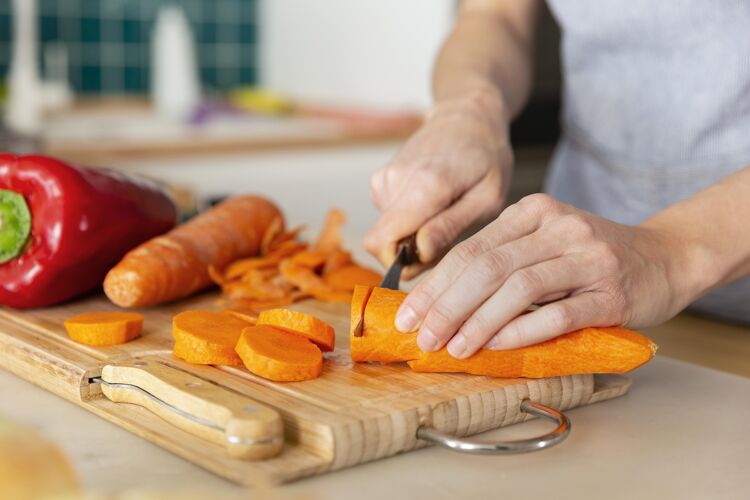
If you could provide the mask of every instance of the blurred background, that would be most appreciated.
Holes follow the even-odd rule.
[[[455,17],[456,0],[319,0],[312,2],[289,0],[0,0],[0,91],[4,120],[0,148],[16,152],[39,151],[82,163],[126,169],[159,178],[184,190],[187,203],[199,203],[234,192],[265,190],[272,196],[304,195],[310,183],[336,180],[351,187],[336,193],[342,204],[358,204],[367,193],[367,175],[384,164],[417,126],[430,101],[430,74],[433,60]],[[560,83],[558,54],[559,30],[547,11],[540,22],[535,91],[525,112],[516,120],[512,132],[518,164],[511,194],[512,200],[540,189],[548,159],[557,138]],[[287,201],[291,216],[304,214],[304,203]]]

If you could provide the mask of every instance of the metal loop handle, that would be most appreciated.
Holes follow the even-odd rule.
[[[525,453],[545,449],[560,443],[569,435],[571,424],[567,416],[558,411],[527,399],[522,401],[520,407],[521,411],[552,421],[558,424],[557,428],[551,432],[542,436],[520,440],[500,442],[484,442],[458,438],[442,432],[425,425],[418,427],[416,434],[418,439],[456,451],[474,454],[512,454]]]

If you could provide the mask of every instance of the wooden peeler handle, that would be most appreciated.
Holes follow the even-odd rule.
[[[254,400],[202,379],[153,360],[135,360],[127,363],[106,365],[103,369],[101,377],[92,378],[91,383],[101,383],[101,389],[105,396],[115,402],[130,403],[145,407],[165,420],[185,431],[226,447],[230,456],[240,459],[255,460],[276,456],[283,448],[283,423],[278,412]]]

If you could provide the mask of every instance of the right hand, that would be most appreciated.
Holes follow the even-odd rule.
[[[509,117],[497,91],[485,91],[469,96],[440,102],[433,107],[422,126],[409,140],[389,164],[374,174],[371,180],[371,196],[381,215],[365,237],[364,247],[387,267],[394,260],[397,241],[416,232],[420,263],[405,270],[404,278],[409,279],[440,258],[463,232],[471,227],[494,219],[502,209],[511,175],[513,159],[508,133]]]

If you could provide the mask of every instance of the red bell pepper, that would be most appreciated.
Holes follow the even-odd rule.
[[[101,286],[104,276],[129,250],[143,242],[172,228],[176,224],[177,211],[172,199],[154,183],[109,170],[78,167],[44,156],[17,156],[0,153],[0,304],[16,308],[42,307],[65,301]]]

